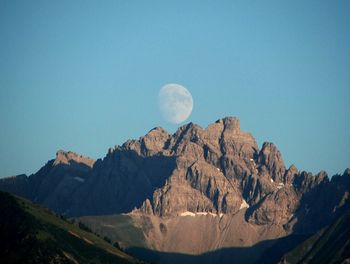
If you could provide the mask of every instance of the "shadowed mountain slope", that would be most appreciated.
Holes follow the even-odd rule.
[[[315,263],[319,264],[342,263],[350,263],[350,214],[346,213],[329,226],[320,231],[299,245],[284,256],[281,263]]]
[[[93,234],[84,231],[51,213],[46,209],[40,207],[24,199],[15,197],[5,192],[0,192],[0,262],[3,263],[138,263],[135,259],[122,252]]]

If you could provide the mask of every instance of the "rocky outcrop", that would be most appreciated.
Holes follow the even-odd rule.
[[[294,231],[301,233],[315,232],[324,226],[330,223],[350,209],[349,195],[350,187],[350,176],[347,168],[342,175],[335,175],[329,180],[326,174],[322,171],[315,176],[305,173],[301,173],[296,179],[296,190],[299,191],[300,199],[299,206],[296,211],[294,217],[291,222],[294,226],[293,227]]]
[[[7,190],[27,197],[57,211],[71,216],[90,215],[101,215],[134,212],[156,217],[169,218],[178,216],[185,212],[196,213],[209,213],[217,215],[233,215],[244,209],[245,221],[254,225],[274,225],[283,226],[288,233],[297,230],[304,232],[325,225],[335,217],[345,208],[349,206],[349,170],[345,171],[343,176],[334,176],[330,182],[327,175],[324,171],[314,176],[309,173],[299,170],[293,165],[286,169],[280,152],[273,143],[264,143],[260,151],[252,135],[241,130],[239,119],[235,117],[225,117],[204,128],[192,123],[182,126],[172,135],[159,127],[154,128],[144,136],[136,140],[129,140],[122,145],[109,149],[105,158],[95,161],[72,152],[58,151],[55,159],[50,161],[34,175],[3,179],[0,182],[0,189]],[[313,218],[322,219],[310,224]]]
[[[248,133],[241,131],[238,118],[229,118],[221,119],[204,129],[197,125],[191,123],[182,127],[172,136],[170,140],[167,138],[167,144],[163,144],[163,155],[176,157],[176,166],[168,178],[165,185],[162,188],[155,190],[151,204],[153,205],[153,213],[159,216],[174,216],[186,211],[192,211],[209,212],[217,214],[228,213],[236,213],[239,209],[243,198],[240,189],[240,181],[244,177],[250,175],[256,171],[253,159],[258,152],[258,147],[253,137]],[[144,138],[138,141],[143,142]]]
[[[76,169],[80,171],[87,171],[92,168],[94,163],[96,161],[88,157],[85,157],[74,152],[69,151],[67,152],[63,150],[59,150],[56,154],[56,158],[53,163],[53,166],[64,165],[75,166],[75,170]]]
[[[36,173],[28,177],[25,175],[21,175],[16,177],[4,178],[0,180],[0,189],[6,191],[28,198],[35,202],[39,203],[46,207],[50,208],[59,213],[64,213],[71,205],[76,190],[80,188],[89,177],[91,171],[95,161],[93,159],[68,151],[59,150],[56,154],[56,159],[51,160]]]
[[[261,166],[265,166],[271,177],[275,182],[281,182],[285,183],[285,179],[283,178],[285,174],[286,169],[280,152],[273,143],[265,142],[263,145],[258,157],[258,162]]]

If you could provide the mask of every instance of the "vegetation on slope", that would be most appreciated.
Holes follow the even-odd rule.
[[[72,224],[63,218],[57,216],[51,212],[22,198],[17,197],[0,191],[0,263],[138,263],[136,260],[100,238],[91,233],[87,232]]]
[[[140,226],[144,227],[147,223],[147,218],[142,218],[145,222],[137,223],[131,216],[122,214],[124,215],[91,216],[86,216],[78,218],[79,223],[82,223],[90,228],[96,233],[103,237],[108,237],[113,243],[117,242],[122,248],[126,249],[130,247],[148,248],[146,241],[143,231]],[[145,230],[146,233],[148,230]]]

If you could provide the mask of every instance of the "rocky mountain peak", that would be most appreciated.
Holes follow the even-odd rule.
[[[140,138],[141,146],[141,151],[146,155],[151,155],[155,154],[164,150],[166,146],[166,143],[170,140],[171,136],[167,131],[160,127],[156,127],[149,131],[144,137]]]
[[[54,166],[61,164],[63,164],[70,165],[72,161],[76,163],[80,163],[84,164],[89,167],[92,168],[92,167],[95,162],[96,161],[88,157],[85,157],[74,152],[70,151],[58,150],[56,153],[56,157],[53,163]]]
[[[274,144],[269,142],[265,142],[262,147],[262,148],[259,153],[258,159],[258,163],[259,163],[263,166],[265,166],[270,173],[272,177],[273,180],[278,181],[284,181],[283,177],[285,173],[286,169],[280,152]]]
[[[140,138],[153,138],[155,140],[161,140],[165,138],[167,139],[172,136],[166,131],[166,130],[161,127],[156,127],[152,129],[143,137]]]
[[[265,142],[260,151],[253,136],[249,133],[241,130],[239,118],[234,117],[224,117],[204,128],[192,123],[182,126],[172,135],[160,127],[155,127],[145,135],[137,139],[129,140],[123,144],[110,149],[106,157],[95,164],[93,160],[69,151],[58,150],[55,159],[51,160],[34,175],[0,180],[0,189],[19,194],[58,212],[72,216],[117,214],[134,212],[128,216],[148,220],[143,230],[151,242],[159,241],[159,245],[165,245],[164,241],[172,236],[164,235],[165,230],[169,233],[173,227],[176,233],[187,223],[186,231],[179,241],[184,242],[182,238],[188,236],[189,230],[198,230],[198,244],[202,246],[203,235],[218,223],[217,229],[212,229],[212,234],[219,234],[214,245],[207,248],[212,251],[216,249],[217,241],[228,238],[238,238],[241,227],[248,226],[255,242],[295,232],[308,232],[322,227],[350,207],[350,168],[346,169],[343,175],[337,175],[328,180],[327,174],[323,171],[316,175],[299,170],[293,165],[286,169],[280,152],[273,143]],[[248,241],[236,243],[229,240],[227,246],[243,246],[252,243]],[[164,247],[164,251],[173,251],[173,240],[169,245]],[[231,228],[233,234],[228,236],[227,227]],[[205,225],[198,229],[199,224],[204,221]],[[233,219],[238,222],[230,227]],[[261,233],[263,237],[253,237]]]
[[[149,131],[146,135],[147,136],[157,135],[162,134],[170,135],[166,130],[161,127],[155,127]]]
[[[192,136],[190,135],[199,134],[197,133],[201,134],[204,132],[203,128],[198,125],[191,122],[182,126],[175,132],[174,137],[176,138],[183,137],[187,137],[184,135],[188,135],[186,136],[188,137]]]
[[[328,175],[326,171],[322,170],[317,174],[314,176],[317,177],[319,182],[325,180],[323,179],[328,178]]]
[[[28,177],[22,176],[0,180],[0,189],[12,192],[26,197],[56,211],[70,216],[101,215],[128,213],[143,230],[152,245],[154,241],[163,247],[154,249],[174,252],[173,239],[185,225],[185,231],[179,240],[181,245],[193,230],[198,230],[198,243],[191,242],[188,248],[198,244],[202,248],[203,234],[215,234],[215,245],[209,245],[207,251],[217,250],[217,246],[242,246],[296,232],[306,233],[324,226],[350,207],[350,168],[346,169],[343,175],[334,175],[329,182],[326,172],[322,171],[316,175],[304,171],[300,171],[293,165],[286,169],[280,152],[273,143],[265,142],[260,151],[253,136],[249,133],[241,130],[239,118],[234,117],[224,117],[204,128],[192,123],[182,126],[172,135],[160,127],[156,127],[140,138],[126,141],[123,145],[109,149],[107,156],[95,164],[93,160],[70,151],[59,150],[56,154],[56,158],[51,160],[36,173]],[[244,227],[251,230],[248,236],[252,241],[242,241],[239,234]],[[167,238],[171,238],[171,243],[167,244]],[[227,244],[220,243],[228,238]],[[237,243],[230,240],[237,238]],[[174,233],[170,233],[173,227]]]
[[[116,151],[124,151],[122,150],[133,151],[139,155],[146,156],[151,156],[156,154],[160,152],[167,152],[166,149],[172,136],[164,129],[161,127],[155,127],[148,132],[145,136],[141,137],[137,140],[135,139],[126,141],[121,147],[117,146],[109,151],[109,154],[113,154]]]
[[[241,131],[240,130],[240,123],[239,118],[235,117],[226,117],[221,119],[220,119],[216,121],[216,123],[223,124],[225,130],[229,130],[237,132]]]
[[[296,166],[292,164],[286,171],[284,177],[284,183],[289,183],[290,185],[293,181],[295,177],[295,175],[299,174],[299,172]]]

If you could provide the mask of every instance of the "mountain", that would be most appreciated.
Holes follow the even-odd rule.
[[[137,263],[139,262],[92,233],[83,231],[63,218],[60,218],[46,209],[32,203],[25,199],[14,196],[4,192],[0,192],[0,262],[3,263],[105,263]]]
[[[24,174],[14,177],[9,177],[4,179],[0,179],[0,189],[6,191],[22,196],[51,209],[56,212],[61,213],[71,206],[73,196],[75,192],[87,178],[95,162],[94,160],[77,154],[73,152],[66,152],[60,149],[56,154],[56,158],[47,162],[38,172],[28,177]]]
[[[230,263],[233,256],[245,256],[239,263],[254,263],[270,248],[276,248],[272,259],[277,261],[303,239],[313,234],[339,217],[350,207],[349,197],[350,185],[350,169],[346,169],[342,175],[334,175],[330,180],[324,170],[315,175],[304,171],[300,171],[293,165],[286,169],[280,152],[273,143],[264,142],[260,150],[252,134],[241,130],[238,118],[226,117],[204,128],[192,123],[182,126],[172,135],[158,126],[137,140],[129,140],[122,145],[110,149],[105,157],[95,161],[70,152],[59,151],[55,159],[50,161],[36,173],[28,177],[24,175],[0,180],[0,189],[12,192],[26,197],[65,215],[78,217],[97,232],[107,234],[127,249],[142,255],[155,262],[174,263],[175,256],[167,253],[175,253],[179,260],[190,255],[205,256],[204,260],[220,261],[224,263]],[[254,252],[243,253],[239,250],[247,247],[254,248]],[[185,260],[195,262],[199,260],[191,257]],[[207,252],[217,252],[209,257]]]
[[[326,263],[324,264],[337,263],[350,263],[350,214],[346,213],[328,227],[321,230],[311,237],[299,245],[294,249],[285,255],[281,263],[315,263],[319,264]]]

